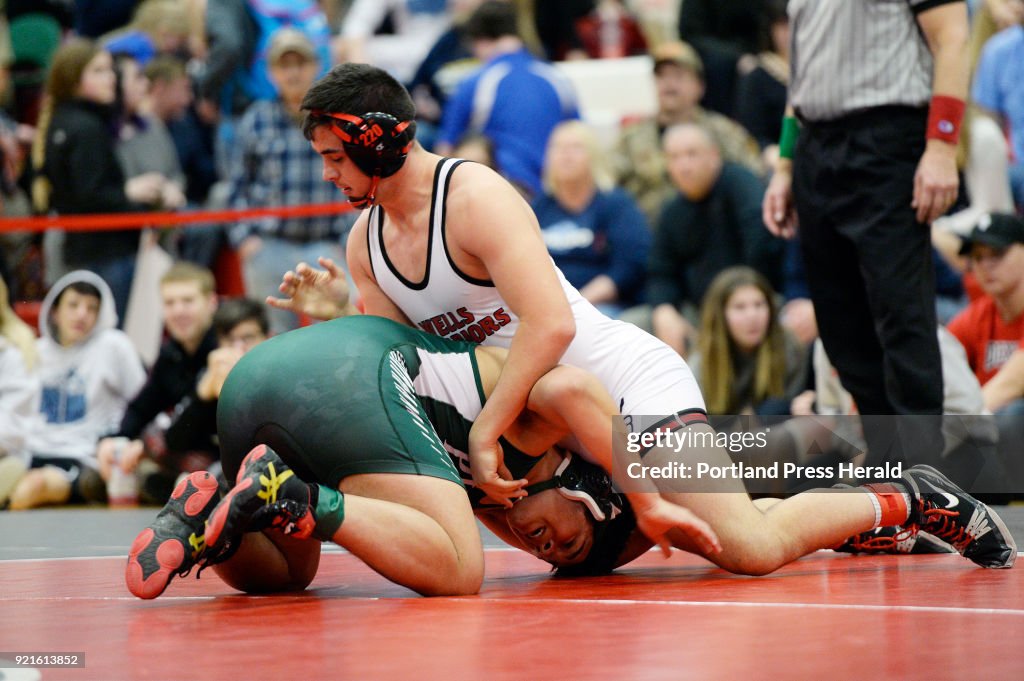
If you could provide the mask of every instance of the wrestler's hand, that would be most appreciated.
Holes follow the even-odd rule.
[[[787,239],[795,237],[797,232],[797,217],[793,203],[792,188],[792,162],[788,159],[779,159],[763,199],[762,208],[762,215],[763,221],[768,230],[775,236]]]
[[[646,537],[660,547],[665,557],[670,557],[672,543],[667,534],[670,530],[677,529],[688,535],[705,555],[715,554],[721,551],[721,545],[715,532],[710,526],[687,509],[672,503],[652,493],[630,494],[629,499],[637,519],[637,526]],[[638,503],[637,496],[643,496],[643,501]]]
[[[470,437],[470,466],[475,486],[486,494],[490,503],[511,507],[514,501],[527,495],[525,488],[526,480],[513,480],[510,472],[503,462],[503,449],[497,441],[486,443],[479,442],[474,445],[473,438]]]
[[[284,274],[279,289],[284,298],[266,297],[267,304],[276,308],[307,315],[312,318],[322,320],[334,319],[348,314],[352,311],[349,302],[349,287],[344,274],[331,258],[320,257],[317,262],[323,269],[315,269],[304,262],[299,263],[294,271],[289,271]]]

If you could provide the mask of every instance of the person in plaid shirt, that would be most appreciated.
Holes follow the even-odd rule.
[[[255,102],[248,108],[239,125],[230,166],[230,207],[243,208],[331,203],[337,200],[332,186],[322,180],[320,159],[302,134],[300,105],[302,98],[319,73],[319,65],[312,42],[299,29],[283,28],[274,35],[268,54],[270,76],[279,91],[278,99]],[[319,255],[341,260],[344,256],[344,244],[356,214],[350,213],[299,218],[266,217],[237,223],[228,229],[229,239],[240,255],[247,294],[256,298],[277,293],[281,273],[299,261],[315,261]],[[272,308],[270,323],[275,334],[297,327],[298,320],[294,313]]]

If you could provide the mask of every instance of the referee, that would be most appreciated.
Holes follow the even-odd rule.
[[[763,201],[763,218],[771,233],[791,239],[799,226],[802,254],[820,333],[827,352],[862,415],[942,414],[943,386],[937,335],[929,224],[951,206],[958,192],[956,149],[968,86],[967,12],[964,0],[789,0],[792,67],[787,113],[780,142],[780,160]],[[902,437],[917,443],[919,456],[894,448],[894,432],[865,432],[872,461],[917,458],[942,452],[941,433],[936,426],[910,436],[902,427],[921,420],[901,419]],[[896,427],[892,419],[873,419],[887,430]]]

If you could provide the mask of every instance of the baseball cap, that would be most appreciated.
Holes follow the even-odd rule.
[[[991,213],[982,215],[973,229],[963,240],[959,253],[963,255],[968,255],[975,244],[983,244],[998,250],[1004,250],[1015,243],[1024,244],[1024,219],[1014,214],[1002,213]]]
[[[105,50],[114,56],[125,55],[132,58],[138,62],[140,66],[144,66],[156,56],[156,49],[150,37],[142,31],[130,31],[118,35],[106,41],[103,45]]]
[[[651,55],[654,65],[654,72],[657,73],[660,67],[667,63],[673,63],[691,70],[699,76],[703,77],[704,71],[702,60],[694,48],[687,43],[680,41],[670,41],[662,44],[651,51]]]
[[[274,33],[270,43],[267,55],[268,63],[273,64],[290,51],[296,53],[308,60],[316,60],[317,58],[313,43],[301,30],[285,26]]]

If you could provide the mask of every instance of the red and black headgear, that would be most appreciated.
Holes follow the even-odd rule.
[[[381,112],[371,112],[358,116],[342,113],[334,113],[314,109],[309,115],[324,120],[332,131],[342,142],[347,156],[361,171],[373,180],[370,191],[364,196],[349,198],[350,202],[359,207],[364,207],[374,202],[378,180],[393,175],[402,167],[415,138],[415,127],[411,121],[400,121],[392,115]]]
[[[334,133],[341,139],[347,155],[363,173],[371,177],[388,178],[400,169],[414,141],[413,129],[410,129],[411,121],[399,121],[392,115],[380,112],[371,112],[358,116],[342,113],[333,113],[315,110],[310,112],[313,117],[330,120],[329,125]]]

